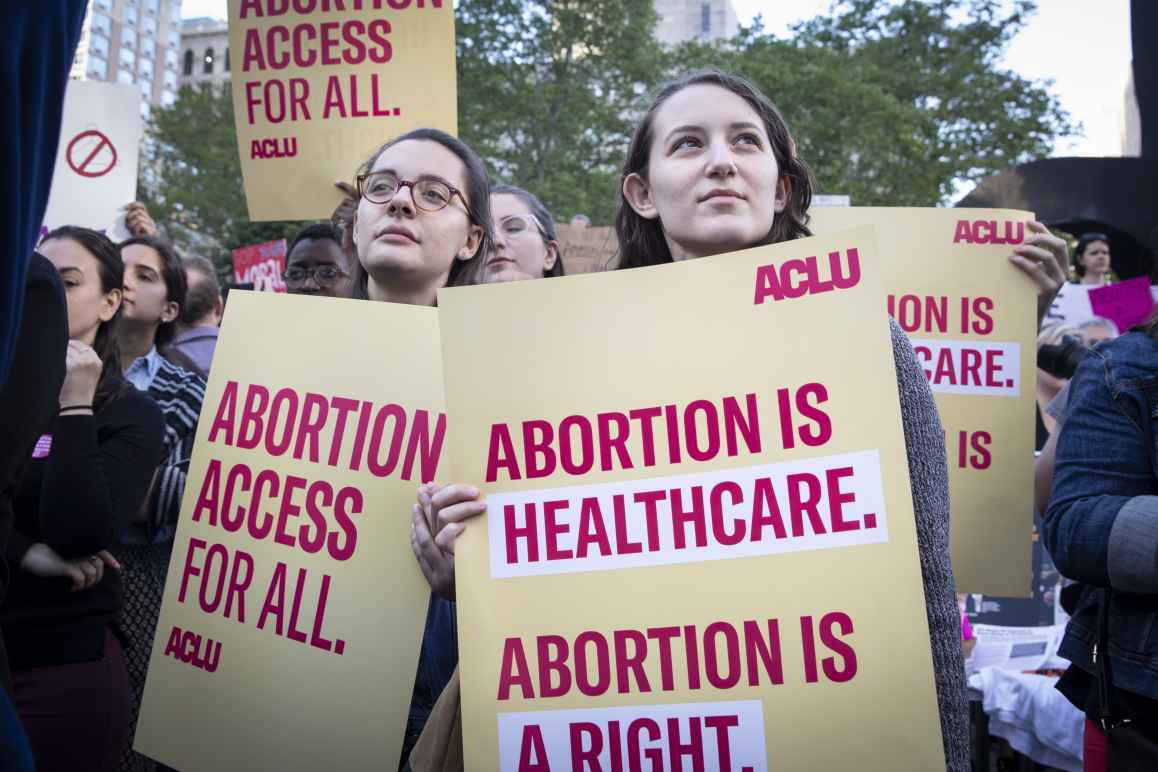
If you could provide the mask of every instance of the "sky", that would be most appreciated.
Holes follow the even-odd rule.
[[[1091,13],[1092,0],[1038,0],[1038,11],[1028,26],[1013,40],[1003,65],[1029,79],[1053,79],[1052,89],[1074,120],[1082,124],[1081,135],[1061,139],[1055,144],[1053,156],[1121,156],[1121,131],[1125,89],[1130,65],[1129,0],[1098,0],[1095,13]],[[827,12],[831,0],[731,0],[743,25],[747,24],[758,14],[762,15],[766,30],[775,34],[786,34],[791,23]],[[185,18],[204,16],[226,18],[226,0],[183,0],[182,13]]]

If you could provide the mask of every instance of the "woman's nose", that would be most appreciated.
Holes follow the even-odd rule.
[[[394,214],[401,212],[407,215],[413,216],[415,212],[411,189],[409,185],[399,187],[391,198],[387,201],[387,212]]]
[[[734,157],[731,148],[724,144],[715,143],[709,151],[708,160],[708,168],[707,170],[709,175],[725,175],[730,176],[736,172],[736,166]]]

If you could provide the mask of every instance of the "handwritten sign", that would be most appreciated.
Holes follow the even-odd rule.
[[[232,257],[234,272],[234,282],[238,284],[252,284],[255,290],[284,293],[286,289],[282,276],[285,268],[286,254],[286,243],[284,239],[239,248],[232,251]]]
[[[384,303],[232,292],[208,385],[166,585],[135,742],[136,750],[181,770],[262,770],[374,769],[394,764],[401,750],[429,592],[409,548],[409,513],[418,484],[435,478],[446,429],[439,362],[436,311]],[[386,330],[390,335],[334,335],[334,330]],[[293,332],[270,337],[269,329]]]
[[[950,472],[951,526],[951,555],[958,591],[1022,598],[1030,594],[1031,529],[1033,470],[1036,297],[1033,283],[1007,260],[1015,245],[1024,242],[1032,213],[1008,210],[855,208],[813,210],[812,230],[820,234],[871,223],[878,226],[887,309],[909,337],[934,394],[945,433]]]
[[[608,270],[614,267],[618,245],[614,230],[607,226],[580,226],[568,224],[559,224],[555,227],[567,274],[576,274]]]
[[[463,747],[473,769],[935,769],[944,763],[899,402],[877,252],[871,229],[860,230],[669,265],[499,286],[443,290],[439,295],[453,478],[479,483],[488,501],[485,520],[466,528],[455,554],[461,647]],[[525,336],[527,318],[542,322],[536,335]],[[590,336],[596,322],[616,335]]]
[[[332,181],[349,176],[384,141],[415,128],[429,126],[456,133],[457,123],[454,22],[452,0],[406,0],[387,3],[291,3],[286,0],[229,0],[229,35],[233,58],[232,87],[241,165],[250,220],[295,220],[329,218],[340,198]],[[302,6],[313,12],[297,12]]]

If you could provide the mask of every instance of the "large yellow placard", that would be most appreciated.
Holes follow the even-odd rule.
[[[1029,234],[1025,224],[1034,214],[1008,209],[863,208],[813,209],[812,229],[818,234],[870,224],[878,227],[888,310],[909,337],[928,376],[945,431],[950,473],[951,523],[950,551],[958,591],[1010,597],[1027,597],[1031,590],[1031,551],[1034,442],[1036,299],[1035,284],[1006,259]]]
[[[436,311],[412,306],[237,291],[230,295],[196,438],[135,740],[136,750],[182,770],[376,770],[393,768],[399,757],[415,675],[428,591],[409,548],[409,514],[419,482],[434,478],[445,433]]]
[[[898,393],[873,230],[865,229],[671,265],[500,286],[443,290],[439,297],[450,435],[448,464],[453,478],[478,483],[486,496],[488,513],[461,536],[456,554],[463,731],[468,770],[605,770],[653,769],[932,770],[944,763]]]
[[[348,178],[376,147],[393,137],[419,127],[432,127],[457,134],[457,112],[453,4],[451,0],[370,0],[351,2],[320,0],[228,0],[232,93],[242,173],[250,220],[295,220],[329,218],[340,198],[333,181]]]

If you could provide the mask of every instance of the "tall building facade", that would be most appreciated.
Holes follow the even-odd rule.
[[[227,21],[206,17],[183,20],[181,27],[180,86],[194,85],[206,81],[228,83],[231,68]]]
[[[72,78],[137,84],[142,92],[142,115],[147,116],[152,105],[167,105],[176,99],[178,88],[178,60],[180,45],[181,0],[90,0],[71,74]]]
[[[732,37],[739,32],[738,18],[730,0],[655,0],[654,7],[658,17],[656,35],[661,44],[672,45],[691,40],[707,41]]]

